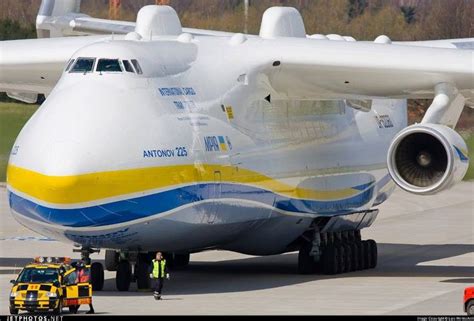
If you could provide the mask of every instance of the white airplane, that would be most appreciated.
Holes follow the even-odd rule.
[[[357,42],[352,37],[307,35],[301,14],[294,8],[274,7],[265,11],[259,36],[183,28],[175,11],[169,6],[146,6],[140,10],[136,23],[102,20],[79,13],[79,0],[44,0],[37,19],[39,39],[0,42],[0,90],[19,100],[34,103],[40,93],[48,97],[21,132],[13,148],[8,167],[8,188],[10,209],[18,222],[43,235],[76,245],[85,260],[99,249],[106,249],[106,269],[116,272],[116,284],[119,291],[127,291],[134,279],[140,289],[147,288],[150,253],[159,250],[167,253],[171,266],[180,267],[189,264],[190,253],[214,249],[264,256],[299,250],[298,272],[336,274],[377,267],[377,246],[375,240],[362,241],[361,230],[371,226],[379,213],[376,207],[387,200],[397,186],[417,195],[437,194],[462,180],[469,165],[467,146],[454,129],[466,104],[474,108],[473,39],[402,43],[393,43],[385,35],[372,42]],[[435,98],[422,123],[407,128],[407,100],[411,98]],[[104,267],[95,261],[91,267],[94,290],[103,289]]]

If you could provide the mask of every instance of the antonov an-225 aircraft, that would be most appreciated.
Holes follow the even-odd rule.
[[[300,13],[294,8],[274,7],[265,11],[259,36],[183,28],[175,11],[169,6],[147,6],[141,9],[135,23],[96,19],[80,13],[78,0],[44,0],[37,18],[38,39],[0,42],[0,90],[19,100],[34,103],[40,93],[48,98],[25,126],[14,145],[8,167],[8,194],[12,214],[21,224],[45,236],[74,244],[85,260],[98,249],[106,249],[106,269],[116,272],[116,284],[119,291],[127,291],[133,279],[140,289],[147,288],[150,253],[164,251],[175,268],[189,264],[190,253],[218,249],[263,256],[299,250],[299,272],[334,274],[373,268],[377,265],[377,246],[374,240],[362,241],[360,231],[372,225],[378,214],[377,206],[389,199],[396,186],[418,195],[434,194],[447,189],[463,179],[468,167],[467,146],[454,129],[465,106],[474,107],[473,39],[397,43],[382,35],[373,42],[357,42],[354,38],[335,35],[307,35]],[[435,98],[421,124],[407,127],[407,102],[408,98]],[[92,267],[93,287],[102,290],[104,268],[96,261]]]

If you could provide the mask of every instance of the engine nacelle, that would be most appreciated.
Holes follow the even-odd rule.
[[[388,168],[391,175],[396,184],[403,189],[414,194],[425,195],[436,194],[451,187],[462,180],[466,174],[469,166],[469,160],[467,150],[467,146],[463,138],[456,132],[450,128],[442,125],[430,124],[422,124],[409,127],[401,132],[393,141],[388,154]]]

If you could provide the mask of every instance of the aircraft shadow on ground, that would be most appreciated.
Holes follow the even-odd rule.
[[[296,274],[297,254],[288,254],[284,255],[218,262],[196,262],[191,264],[187,270],[172,272],[172,280],[167,282],[165,286],[165,294],[170,295],[186,295],[197,294],[242,292],[269,289],[322,280],[355,277],[361,278],[370,277],[431,277],[450,278],[441,282],[463,283],[472,281],[474,266],[429,265],[419,265],[420,263],[440,260],[463,255],[474,252],[474,245],[416,245],[394,244],[379,244],[379,264],[378,269],[351,273],[335,276],[313,275],[305,276]],[[115,279],[108,279],[104,290],[112,292],[95,293],[96,295],[113,296],[129,296],[152,295],[147,292],[131,292],[125,293],[115,292]]]
[[[473,265],[467,266],[454,266],[437,264],[436,262],[429,265],[419,265],[420,263],[440,260],[459,256],[474,252],[474,245],[462,244],[442,245],[379,244],[379,265],[377,269],[357,272],[334,276],[314,275],[300,275],[296,274],[297,264],[297,253],[267,257],[258,257],[218,262],[193,262],[186,270],[172,272],[172,279],[165,284],[165,293],[169,295],[181,295],[242,292],[275,288],[321,280],[325,280],[355,277],[361,278],[372,277],[431,277],[450,278],[441,282],[458,283],[473,283]],[[95,292],[94,296],[145,296],[152,295],[148,292],[139,292],[133,291],[133,286],[131,292],[115,292],[115,279],[107,279],[103,292]],[[0,266],[7,267],[18,266],[29,263],[31,259],[17,258],[0,258]]]

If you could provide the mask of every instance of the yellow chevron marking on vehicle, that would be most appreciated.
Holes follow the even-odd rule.
[[[331,191],[319,191],[294,187],[253,171],[234,167],[215,165],[187,165],[125,170],[95,173],[72,176],[49,176],[9,164],[7,174],[7,183],[14,189],[38,200],[53,204],[69,205],[97,201],[104,199],[171,187],[181,185],[202,183],[215,181],[215,173],[220,172],[223,183],[245,184],[255,186],[291,198],[313,200],[333,200],[342,199],[353,196],[361,192],[353,188]]]

